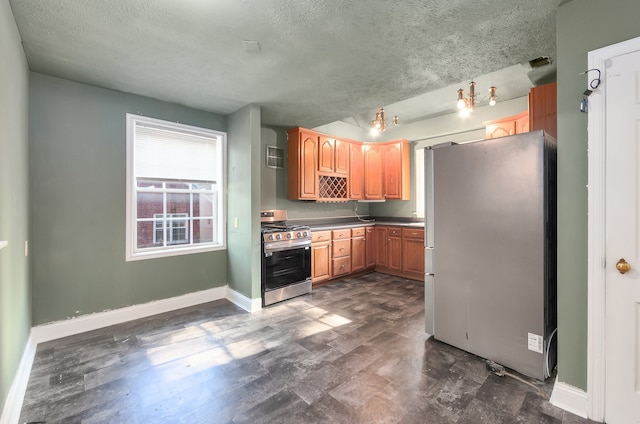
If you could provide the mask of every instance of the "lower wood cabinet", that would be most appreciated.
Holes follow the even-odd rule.
[[[351,248],[350,229],[347,230],[333,231],[332,252],[332,277],[339,277],[351,273]]]
[[[359,227],[327,231],[312,231],[312,282],[317,283],[373,268],[377,271],[416,280],[424,280],[424,230],[420,228],[410,228],[398,226],[375,225],[377,226]]]
[[[376,248],[374,232],[374,227],[365,227],[365,247],[366,253],[365,251],[366,268],[371,268],[375,266],[376,252]]]
[[[332,263],[331,250],[331,231],[321,231],[319,232],[312,232],[311,259],[311,275],[313,283],[322,282],[331,278],[331,267]]]
[[[424,229],[420,228],[385,226],[376,226],[374,230],[376,242],[376,263],[375,270],[380,272],[420,281],[424,279]]]
[[[366,248],[365,227],[359,228],[353,228],[351,236],[351,271],[356,272],[364,270],[366,267]]]
[[[402,267],[403,273],[421,281],[424,277],[424,229],[407,228],[403,228],[402,243],[402,249],[403,263]]]

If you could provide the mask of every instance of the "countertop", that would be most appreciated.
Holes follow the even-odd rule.
[[[348,228],[365,227],[369,227],[377,225],[386,226],[394,226],[418,228],[424,228],[424,222],[413,222],[391,221],[359,221],[361,222],[339,223],[331,224],[331,223],[312,225],[310,227],[311,231],[319,231],[343,229]]]

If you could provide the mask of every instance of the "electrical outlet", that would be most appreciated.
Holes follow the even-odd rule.
[[[239,228],[239,221],[238,217],[235,217],[234,220],[234,228],[237,229]]]
[[[24,256],[27,257],[28,255],[28,241],[27,239],[24,243]]]

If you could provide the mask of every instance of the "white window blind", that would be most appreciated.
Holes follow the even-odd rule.
[[[172,131],[167,129],[144,125],[138,123],[135,128],[135,147],[136,151],[135,172],[136,178],[158,178],[180,180],[203,181],[215,182],[219,173],[216,159],[218,137],[207,137],[196,134]]]

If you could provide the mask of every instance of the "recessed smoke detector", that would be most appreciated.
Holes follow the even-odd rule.
[[[529,61],[529,64],[531,68],[537,68],[548,65],[552,63],[551,59],[547,56],[543,56],[536,58]]]
[[[255,52],[259,52],[261,50],[259,42],[255,40],[241,40],[244,50],[251,53]]]

